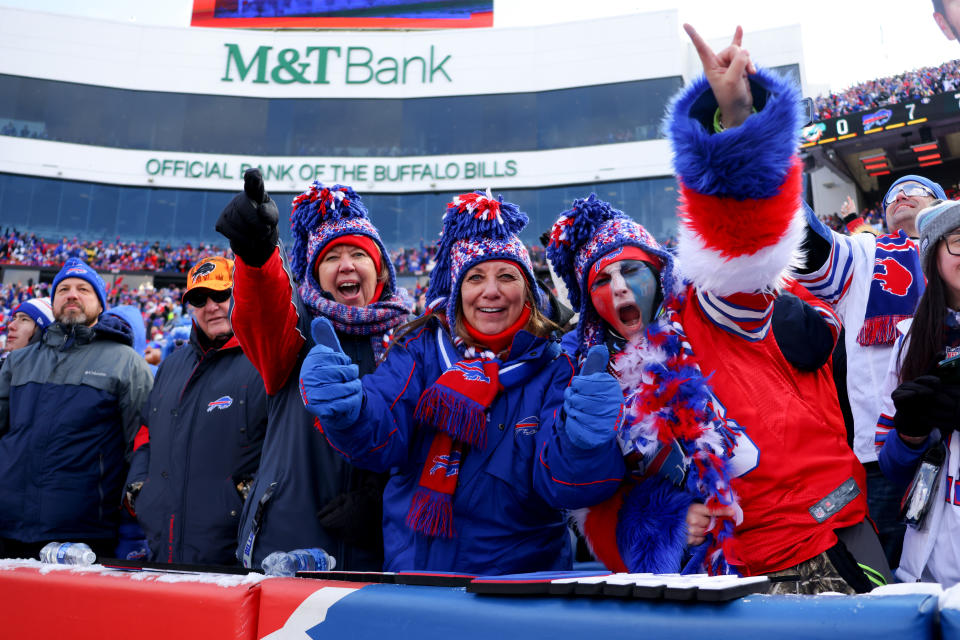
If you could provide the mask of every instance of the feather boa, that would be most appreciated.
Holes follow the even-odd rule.
[[[735,526],[743,520],[738,498],[732,487],[727,465],[735,447],[738,427],[726,422],[716,408],[716,401],[707,378],[702,373],[679,320],[679,310],[684,300],[682,296],[670,296],[658,321],[649,326],[644,336],[628,345],[616,363],[626,398],[627,417],[620,434],[625,450],[632,450],[649,459],[660,446],[676,440],[680,445],[690,469],[686,482],[687,493],[702,498],[707,507],[734,506],[735,517],[717,517],[711,522],[704,561],[706,571],[714,575],[734,572],[727,561],[733,536]]]

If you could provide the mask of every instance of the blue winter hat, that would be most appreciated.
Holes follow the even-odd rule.
[[[947,197],[941,185],[924,177],[916,175],[906,175],[893,182],[885,194],[882,202],[886,203],[887,196],[892,192],[897,185],[906,182],[916,182],[923,185],[932,191],[938,200],[946,200]]]
[[[528,250],[518,236],[530,219],[513,203],[503,202],[502,196],[495,199],[489,192],[476,191],[455,196],[447,207],[439,240],[435,266],[432,271],[426,294],[427,310],[433,311],[445,308],[449,327],[455,327],[457,306],[463,276],[474,265],[491,260],[505,260],[515,263],[523,272],[540,308],[544,308],[545,300],[537,284]]]
[[[23,313],[29,316],[36,324],[39,329],[43,330],[52,323],[54,319],[52,309],[52,304],[50,298],[43,297],[27,299],[13,310],[13,313]]]
[[[328,187],[316,180],[307,190],[294,199],[291,215],[291,228],[293,236],[293,244],[291,254],[291,267],[295,281],[319,293],[321,289],[314,273],[313,264],[331,241],[342,236],[355,235],[364,236],[372,240],[381,253],[381,258],[388,270],[388,279],[380,299],[384,300],[397,290],[395,270],[377,230],[369,219],[368,213],[359,196],[351,187],[337,184]]]
[[[79,278],[89,283],[93,288],[103,309],[107,308],[105,283],[97,272],[79,258],[69,258],[54,278],[52,286],[51,303],[55,298],[57,288],[60,282],[68,278]]]
[[[675,292],[678,284],[674,271],[674,257],[659,245],[652,235],[627,215],[591,193],[588,197],[575,200],[571,209],[561,213],[551,229],[546,255],[558,276],[564,281],[572,307],[579,311],[578,342],[582,354],[591,347],[603,342],[603,322],[592,304],[587,285],[591,268],[602,258],[619,249],[635,247],[659,262],[660,283],[665,297]]]

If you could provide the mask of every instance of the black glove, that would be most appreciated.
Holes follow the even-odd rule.
[[[891,396],[897,409],[894,419],[894,425],[899,434],[916,437],[926,437],[934,429],[938,429],[945,434],[954,429],[960,427],[960,386],[943,382],[935,375],[927,374],[901,384],[894,390]]]
[[[227,238],[234,253],[250,266],[259,268],[269,259],[277,245],[278,239],[278,210],[274,201],[266,194],[260,169],[252,168],[244,172],[244,193],[236,195],[221,213],[216,225],[216,230]]]

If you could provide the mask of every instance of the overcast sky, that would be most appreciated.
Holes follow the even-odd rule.
[[[945,39],[933,21],[931,0],[872,0],[868,2],[844,0],[806,0],[802,2],[785,2],[781,0],[688,0],[668,2],[645,0],[495,0],[495,26],[527,26],[674,8],[678,9],[681,22],[691,22],[707,39],[731,34],[736,24],[742,24],[746,32],[744,44],[749,49],[749,31],[793,24],[801,24],[808,87],[839,89],[852,83],[960,58],[960,44]],[[193,0],[0,0],[2,6],[164,26],[189,26]],[[601,37],[598,33],[587,37]]]

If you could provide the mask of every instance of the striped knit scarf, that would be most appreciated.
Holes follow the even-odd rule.
[[[321,292],[304,282],[298,287],[301,299],[314,316],[322,315],[330,320],[336,331],[349,335],[370,336],[375,358],[380,361],[394,329],[406,322],[410,315],[409,301],[404,299],[401,295],[395,294],[388,298],[362,307],[356,307],[340,304],[323,296]]]

